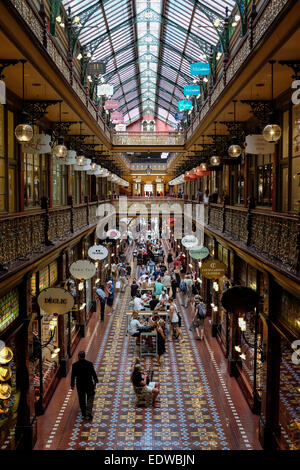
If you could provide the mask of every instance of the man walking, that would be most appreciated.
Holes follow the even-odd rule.
[[[186,289],[184,297],[184,306],[186,309],[191,300],[192,295],[192,291],[193,281],[190,274],[186,274],[184,280],[186,285]]]
[[[96,289],[96,292],[100,301],[100,320],[103,321],[104,321],[104,316],[106,301],[106,295],[104,291],[104,287],[105,286],[101,285]]]
[[[95,393],[95,386],[98,380],[93,364],[85,359],[85,351],[80,351],[78,354],[78,361],[72,365],[71,384],[72,391],[74,389],[76,381],[76,385],[81,412],[83,417],[89,420],[93,418],[92,412],[93,404]]]

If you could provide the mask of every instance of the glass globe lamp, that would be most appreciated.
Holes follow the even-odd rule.
[[[238,158],[241,154],[242,153],[242,149],[238,144],[234,144],[229,147],[228,152],[229,156],[233,158]]]
[[[221,161],[221,158],[218,156],[212,156],[210,160],[210,162],[212,166],[216,166],[220,165]]]
[[[82,155],[81,156],[77,156],[76,158],[78,167],[79,166],[85,166],[86,164],[86,158]]]
[[[279,125],[275,124],[268,124],[263,130],[263,137],[267,142],[274,143],[278,141],[280,139],[281,135],[281,129]]]
[[[29,142],[32,140],[33,136],[33,130],[31,125],[27,124],[20,124],[16,126],[15,131],[15,136],[19,143],[22,143]]]
[[[200,166],[201,171],[207,171],[207,167],[206,163],[201,163]]]
[[[91,165],[91,170],[94,171],[96,171],[98,167],[99,166],[95,163],[91,163],[90,167]]]

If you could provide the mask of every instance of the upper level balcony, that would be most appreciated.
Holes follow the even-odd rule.
[[[132,146],[144,145],[165,146],[180,146],[184,145],[185,141],[185,132],[112,132],[112,141],[113,145]]]

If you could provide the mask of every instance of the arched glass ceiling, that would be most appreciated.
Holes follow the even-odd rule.
[[[184,98],[183,87],[192,82],[194,77],[190,76],[190,63],[207,60],[207,53],[218,44],[226,15],[231,13],[235,5],[235,0],[150,0],[61,0],[66,9],[71,8],[71,14],[77,23],[77,34],[81,45],[92,54],[92,61],[105,60],[107,65],[105,77],[106,82],[114,85],[113,99],[119,100],[119,108],[123,113],[127,124],[146,114],[155,115],[166,122],[175,125],[174,113],[178,110],[177,101]]]

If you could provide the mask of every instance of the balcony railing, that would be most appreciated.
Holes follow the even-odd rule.
[[[157,145],[157,146],[161,145],[165,146],[172,145],[184,145],[185,141],[185,134],[181,132],[118,132],[112,132],[112,143],[115,145]]]
[[[97,223],[96,213],[98,202],[93,202],[76,205],[72,205],[49,209],[42,209],[30,211],[23,213],[14,213],[0,217],[0,263],[1,267],[8,268],[9,264],[14,261],[24,261],[29,260],[34,254],[43,253],[45,246],[63,241],[67,241],[71,236]]]

